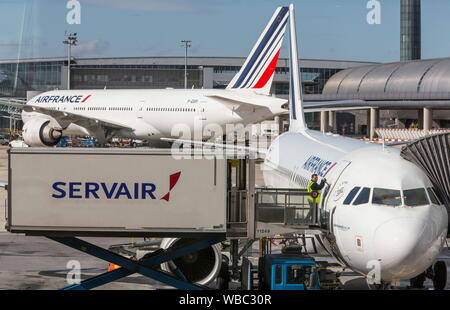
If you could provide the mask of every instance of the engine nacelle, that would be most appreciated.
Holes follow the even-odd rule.
[[[28,145],[32,147],[38,147],[53,146],[58,143],[62,136],[62,129],[52,125],[50,119],[38,118],[33,118],[25,123],[23,127],[23,136],[24,142]]]
[[[178,258],[173,260],[176,268],[180,270],[189,282],[201,285],[207,285],[218,277],[222,263],[222,256],[221,251],[218,245],[214,245],[209,247]],[[167,249],[174,246],[179,247],[193,240],[192,239],[168,238],[164,238],[161,243],[160,247],[163,249]],[[175,267],[168,263],[164,263],[160,265],[163,270],[172,273]]]

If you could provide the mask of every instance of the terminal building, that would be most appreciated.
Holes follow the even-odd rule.
[[[70,79],[70,89],[149,89],[184,88],[185,57],[132,57],[130,58],[91,58],[87,59],[71,58]],[[45,58],[40,59],[0,60],[0,97],[11,97],[26,98],[39,92],[60,89],[67,89],[68,71],[68,58]],[[188,57],[188,88],[225,88],[244,63],[245,58],[235,57]],[[300,61],[301,72],[303,83],[303,90],[305,94],[320,94],[329,78],[341,70],[365,65],[374,64],[367,62],[305,59]],[[288,77],[289,68],[288,59],[279,59],[271,93],[278,97],[287,98],[289,90]],[[317,113],[309,113],[308,118],[310,126],[318,129],[320,120]],[[9,127],[9,119],[1,118],[0,128]]]
[[[143,57],[141,58],[109,58],[71,59],[71,89],[143,89],[184,88],[184,57]],[[57,89],[67,89],[67,58],[48,58],[42,59],[0,60],[0,96],[17,97],[26,97],[26,91],[45,91]],[[188,88],[225,88],[234,75],[238,72],[246,58],[212,57],[188,57]],[[300,64],[305,93],[319,94],[330,77],[341,70],[373,63],[363,62],[323,60],[302,60]],[[289,91],[288,82],[288,59],[279,59],[272,90],[275,95],[287,95]]]
[[[368,65],[342,70],[329,79],[323,89],[322,94],[305,95],[305,99],[311,101],[362,100],[361,106],[366,102],[377,107],[374,126],[385,128],[418,128],[427,129],[450,128],[450,58],[441,58]],[[370,117],[366,111],[347,113],[347,121],[354,124],[353,131],[347,133],[366,134],[368,121]]]

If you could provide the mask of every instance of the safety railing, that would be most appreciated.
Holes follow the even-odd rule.
[[[270,188],[257,188],[255,192],[256,196],[255,200],[256,210],[256,221],[267,223],[280,224],[288,226],[309,226],[318,224],[318,211],[316,203],[309,204],[308,199],[309,193],[304,189]]]

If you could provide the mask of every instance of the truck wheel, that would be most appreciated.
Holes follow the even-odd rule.
[[[446,287],[447,281],[447,270],[446,263],[443,261],[438,261],[434,264],[433,268],[434,274],[433,281],[433,285],[436,291],[437,290],[442,290]]]

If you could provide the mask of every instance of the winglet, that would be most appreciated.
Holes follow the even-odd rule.
[[[289,15],[289,7],[278,7],[256,43],[250,53],[240,70],[232,79],[227,88],[231,90],[250,89],[257,93],[265,95],[269,95],[284,35]]]
[[[289,131],[294,132],[300,132],[306,130],[307,126],[305,121],[303,109],[302,90],[301,78],[299,70],[298,58],[297,41],[295,17],[294,6],[292,3],[289,7],[290,21],[290,68],[289,66],[290,74],[290,83],[289,102],[290,126]]]

